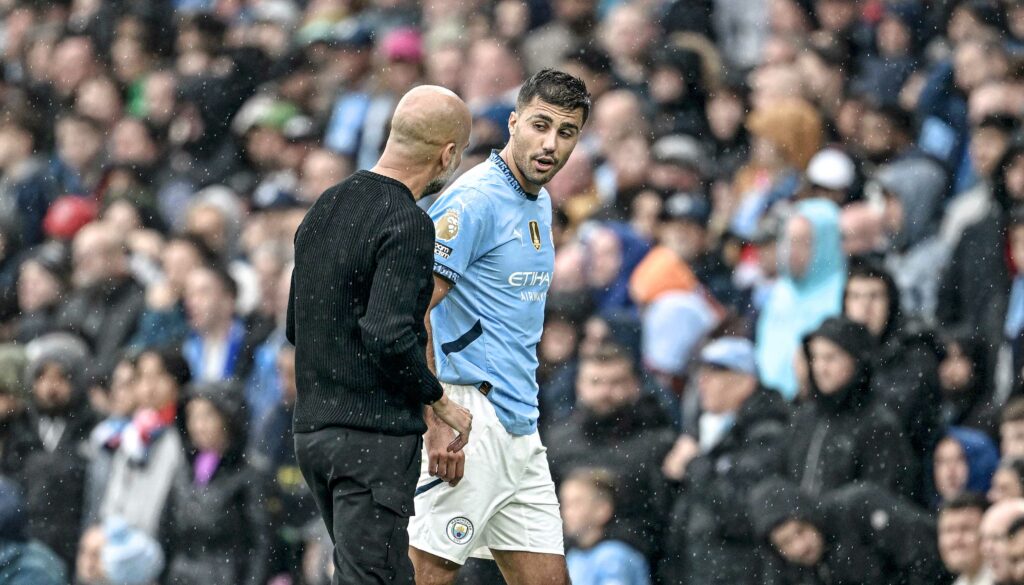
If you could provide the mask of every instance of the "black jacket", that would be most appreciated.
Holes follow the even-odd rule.
[[[558,484],[575,469],[583,467],[603,467],[615,473],[618,478],[615,519],[609,529],[607,538],[623,540],[649,555],[658,547],[668,508],[666,483],[661,473],[661,464],[674,442],[675,434],[667,416],[654,396],[644,395],[634,404],[628,405],[607,416],[600,417],[579,406],[572,416],[552,430],[545,440],[554,481]]]
[[[857,360],[857,369],[851,382],[831,395],[822,394],[811,375],[811,399],[798,408],[792,420],[787,458],[788,475],[805,490],[814,495],[822,494],[853,481],[869,481],[907,495],[913,495],[917,490],[917,464],[898,419],[886,408],[872,399],[870,362],[874,341],[864,327],[844,318],[828,319],[808,340],[820,335],[841,346]],[[804,354],[810,357],[806,340]]]
[[[666,549],[660,571],[664,585],[742,585],[759,583],[761,554],[747,511],[746,503],[750,490],[763,478],[783,473],[789,409],[778,392],[759,388],[739,409],[735,424],[722,441],[707,453],[694,459],[687,467],[682,491],[674,506],[666,541]]]
[[[765,563],[765,585],[929,585],[948,582],[938,555],[934,521],[928,514],[877,485],[858,483],[841,488],[819,500],[799,491],[794,484],[770,480],[754,489],[750,497],[751,514],[764,547]],[[824,539],[824,552],[818,563],[810,567],[788,563],[770,544],[769,537],[771,530],[790,519],[805,521],[816,527]]]
[[[57,328],[73,332],[84,338],[91,346],[94,362],[88,370],[101,374],[111,373],[123,349],[134,333],[145,306],[144,290],[131,278],[125,277],[104,282],[89,288],[74,291],[58,312],[56,320]]]
[[[209,482],[204,486],[196,484],[192,465],[197,454],[193,446],[188,449],[188,465],[175,479],[171,487],[164,522],[164,538],[168,564],[165,584],[173,585],[263,585],[267,578],[270,548],[269,528],[264,499],[265,476],[245,460],[244,456],[246,415],[241,387],[232,383],[213,383],[192,387],[191,395],[209,399],[230,423],[230,445]]]

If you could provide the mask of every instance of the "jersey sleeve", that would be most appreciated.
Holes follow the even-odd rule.
[[[474,189],[460,189],[456,187],[445,194],[431,206],[429,213],[434,225],[435,239],[433,272],[455,286],[463,276],[470,264],[482,254],[489,225],[489,210],[486,200]]]

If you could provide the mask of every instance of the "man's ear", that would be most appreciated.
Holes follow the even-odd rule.
[[[457,146],[454,142],[448,142],[445,146],[441,152],[441,157],[442,169],[447,169],[455,155]]]
[[[515,132],[515,128],[517,123],[517,112],[513,110],[509,115],[508,124],[508,130],[510,136],[514,136]]]

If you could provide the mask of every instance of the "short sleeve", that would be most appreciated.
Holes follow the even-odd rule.
[[[489,211],[486,202],[475,189],[456,189],[446,193],[431,206],[429,213],[434,225],[434,233],[435,237],[433,270],[435,274],[456,286],[472,262],[482,254],[489,223]]]

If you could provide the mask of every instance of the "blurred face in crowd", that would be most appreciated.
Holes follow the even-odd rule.
[[[938,545],[941,558],[947,570],[954,575],[975,575],[982,565],[980,528],[983,512],[979,508],[948,509],[941,512],[938,519]]]
[[[110,78],[100,77],[84,80],[78,89],[75,107],[76,112],[97,122],[108,128],[122,116],[122,99],[117,87]]]
[[[464,64],[464,91],[466,102],[471,105],[488,103],[498,98],[504,93],[513,89],[522,82],[522,68],[514,54],[500,42],[492,39],[487,39],[475,42],[468,52],[468,62]]]
[[[969,150],[972,165],[979,176],[989,178],[996,169],[1007,148],[1009,137],[1005,132],[996,128],[984,127],[975,129],[972,133]]]
[[[297,396],[295,362],[295,353],[294,348],[285,346],[279,351],[277,359],[278,375],[282,391],[282,402],[287,405],[293,405]]]
[[[448,46],[429,53],[426,57],[426,74],[429,82],[459,92],[461,87],[464,74],[463,70],[466,56],[462,49],[457,46]]]
[[[571,479],[564,482],[560,489],[560,500],[565,536],[576,542],[590,538],[594,531],[601,530],[611,521],[613,513],[613,503],[585,480]]]
[[[875,162],[883,162],[896,151],[896,128],[890,119],[883,114],[869,110],[863,113],[860,122],[859,136],[862,148],[869,159]]]
[[[840,228],[844,253],[849,257],[880,251],[884,246],[882,225],[883,221],[882,216],[867,203],[852,203],[842,208],[840,219]]]
[[[1024,201],[1024,154],[1017,154],[1009,164],[1005,171],[1005,181],[1008,194],[1014,202]]]
[[[1009,527],[1015,519],[1024,513],[1024,501],[1018,500],[1008,500],[991,506],[984,514],[980,525],[981,551],[984,561],[992,571],[994,579],[997,583],[1005,583],[1012,577],[1012,568],[1008,562],[1007,553],[1007,541],[1006,534]]]
[[[70,96],[84,80],[94,76],[96,67],[94,47],[88,37],[82,36],[66,38],[56,47],[50,66],[50,78],[54,87],[61,96]]]
[[[76,235],[72,248],[72,255],[74,267],[73,278],[74,285],[79,288],[94,286],[109,278],[123,274],[126,268],[126,259],[123,245],[107,224],[95,222],[81,229]]]
[[[100,133],[92,126],[82,120],[71,118],[64,118],[57,123],[56,132],[57,152],[61,159],[77,171],[84,171],[95,161],[102,151],[103,143]]]
[[[302,163],[298,190],[300,198],[304,201],[310,203],[315,202],[323,192],[344,180],[352,172],[352,166],[349,160],[326,149],[316,149],[309,153]]]
[[[227,248],[227,220],[219,209],[212,205],[198,205],[190,210],[188,214],[186,231],[200,238],[212,250],[221,252]]]
[[[571,110],[545,102],[537,95],[519,111],[510,114],[509,125],[512,158],[520,174],[527,183],[523,188],[535,192],[550,181],[565,164],[579,140],[580,134],[583,124],[583,112],[581,108]]]
[[[751,104],[754,109],[768,108],[782,100],[801,96],[803,89],[803,79],[799,71],[795,66],[778,64],[757,68],[750,74],[749,81],[751,89]]]
[[[539,356],[541,361],[548,364],[558,364],[565,363],[573,356],[578,338],[576,328],[570,323],[561,319],[553,319],[545,322],[539,349]]]
[[[200,268],[191,272],[186,280],[184,295],[185,307],[191,326],[198,332],[202,334],[218,334],[230,324],[233,314],[235,301],[215,273],[204,268]]]
[[[100,585],[107,581],[102,562],[102,551],[106,544],[106,538],[100,525],[87,529],[80,540],[76,560],[76,577],[75,582],[84,585]]]
[[[771,543],[776,549],[788,562],[802,566],[814,566],[821,560],[824,550],[824,540],[819,530],[809,523],[800,520],[792,519],[781,524],[772,530],[770,534]]]
[[[139,357],[136,370],[135,387],[136,397],[139,407],[159,409],[173,403],[177,400],[179,390],[177,382],[166,370],[160,356],[154,353],[144,353]]]
[[[127,117],[119,121],[113,128],[109,141],[109,148],[111,159],[115,161],[147,165],[155,162],[159,154],[158,148],[152,139],[143,122],[135,118]]]
[[[829,395],[838,391],[851,381],[856,370],[856,363],[852,356],[832,341],[823,337],[813,337],[808,344],[809,362],[810,372],[818,389],[822,394]]]
[[[57,278],[38,263],[32,260],[28,260],[21,264],[17,284],[19,309],[23,312],[29,313],[54,305],[60,298],[63,289]]]
[[[890,309],[889,292],[884,281],[880,279],[870,278],[853,278],[848,281],[845,298],[845,314],[848,318],[865,326],[876,338],[881,336],[888,322]]]
[[[798,35],[810,32],[810,23],[805,13],[794,0],[771,0],[769,6],[770,29],[776,33]]]
[[[587,359],[581,364],[577,380],[577,401],[597,415],[608,415],[628,404],[634,403],[640,396],[640,387],[629,358],[622,358],[605,361]]]
[[[73,391],[73,387],[70,378],[70,373],[65,372],[59,364],[50,363],[43,366],[32,387],[35,403],[42,411],[60,411],[70,403]]]
[[[786,243],[787,256],[784,260],[787,264],[788,271],[796,279],[801,279],[805,276],[810,264],[813,252],[812,248],[814,243],[813,226],[809,220],[799,215],[789,220],[786,226]]]
[[[947,501],[962,493],[967,483],[969,471],[965,453],[959,442],[952,438],[947,437],[940,442],[934,453],[934,482],[940,497]]]
[[[198,249],[186,240],[172,240],[164,247],[161,257],[161,262],[165,278],[172,289],[180,293],[184,290],[185,284],[189,274],[202,265],[202,257]]]
[[[1008,66],[1005,54],[996,48],[987,46],[984,42],[969,40],[956,46],[953,57],[954,77],[957,86],[963,91],[968,93],[986,82],[1003,78],[1006,74]]]
[[[598,229],[592,234],[587,243],[587,251],[589,255],[588,270],[588,282],[592,288],[603,288],[609,286],[618,277],[622,264],[622,252],[620,240],[611,229]]]
[[[1001,439],[1000,450],[1003,457],[1012,458],[1024,458],[1024,421],[1008,421],[1000,424],[1000,433]]]
[[[704,365],[698,371],[698,385],[701,401],[701,408],[703,412],[718,414],[737,412],[742,405],[757,387],[757,378],[746,374],[711,365]]]
[[[1024,266],[1024,224],[1012,224],[1008,230],[1011,258],[1015,268],[1019,274]]]
[[[159,127],[166,126],[172,118],[176,108],[176,77],[170,71],[159,71],[148,76],[143,86],[143,90],[147,108],[146,117]]]
[[[22,127],[11,124],[5,124],[0,127],[0,169],[9,170],[16,164],[20,163],[31,154],[32,148],[32,138]]]
[[[640,7],[628,4],[619,4],[608,16],[605,22],[601,36],[603,44],[609,55],[614,59],[624,59],[631,60],[638,59],[644,55],[654,38],[654,28],[648,17]]]
[[[222,454],[226,451],[228,444],[227,422],[211,401],[204,398],[194,398],[186,405],[186,426],[192,444],[200,451],[211,451]]]
[[[711,98],[707,104],[706,113],[710,129],[715,138],[720,141],[732,140],[740,129],[745,115],[743,103],[739,96],[725,91],[720,91]]]
[[[940,364],[939,371],[940,384],[944,393],[953,394],[969,389],[973,381],[973,365],[970,359],[959,344],[953,342],[946,345],[946,356]]]
[[[911,32],[901,20],[893,16],[889,16],[880,21],[877,31],[877,45],[879,50],[883,55],[896,57],[908,54],[911,48]]]
[[[675,219],[663,222],[659,234],[660,243],[672,250],[684,261],[690,262],[695,260],[707,250],[707,230],[702,224],[696,221],[681,219]]]
[[[608,150],[609,146],[618,142],[632,131],[643,126],[643,117],[639,100],[635,94],[627,90],[614,90],[604,94],[594,104],[592,114],[593,121],[591,126],[607,155],[611,154]]]
[[[125,360],[118,363],[111,375],[109,395],[109,406],[112,415],[124,417],[130,416],[138,405],[135,390],[135,366],[129,361]]]
[[[994,504],[1006,500],[1024,497],[1024,486],[1022,486],[1020,477],[1011,467],[999,467],[993,476],[991,487],[987,495],[990,502]]]

